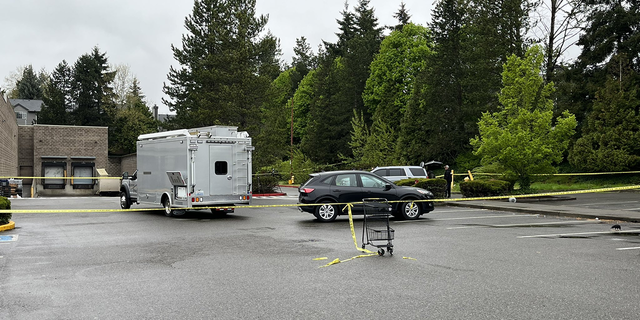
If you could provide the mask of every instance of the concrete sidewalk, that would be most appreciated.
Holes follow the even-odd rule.
[[[546,197],[539,199],[519,199],[514,203],[504,200],[464,201],[460,201],[444,202],[445,205],[451,206],[475,208],[534,214],[562,216],[579,218],[622,221],[640,223],[640,193],[635,191],[628,191],[626,192],[613,192],[589,193],[566,196],[550,197]],[[453,194],[452,198],[462,198],[460,194]]]

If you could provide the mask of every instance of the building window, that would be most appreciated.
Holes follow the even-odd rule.
[[[27,119],[27,113],[22,111],[17,111],[15,112],[16,114],[16,118],[19,119]]]
[[[54,179],[58,177],[62,178],[66,177],[66,162],[42,162],[43,177],[44,177],[42,184],[45,189],[64,189],[65,183],[65,179]]]

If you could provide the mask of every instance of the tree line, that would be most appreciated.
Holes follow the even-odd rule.
[[[574,171],[612,171],[640,169],[640,108],[638,74],[640,67],[640,4],[632,0],[438,0],[432,11],[432,20],[425,26],[411,22],[411,12],[403,2],[394,14],[397,24],[381,27],[369,0],[359,0],[352,8],[346,3],[337,20],[337,42],[324,41],[315,51],[303,35],[297,39],[291,63],[282,62],[278,38],[265,30],[269,17],[255,13],[255,0],[195,0],[192,13],[186,17],[181,44],[171,46],[178,66],[170,68],[163,90],[167,98],[162,101],[176,114],[166,128],[183,128],[214,125],[234,125],[250,132],[255,144],[254,169],[277,167],[286,163],[327,168],[367,168],[384,165],[416,164],[430,160],[446,161],[468,170],[480,166],[510,172],[526,185],[529,173],[553,172],[561,162]],[[53,72],[43,93],[49,107],[40,118],[74,124],[110,125],[121,138],[110,137],[110,151],[127,150],[124,143],[132,138],[123,133],[143,133],[158,127],[152,123],[137,82],[126,103],[114,103],[112,86],[114,72],[106,67],[106,57],[95,48],[72,67],[62,64]],[[566,53],[575,43],[580,51],[575,60],[566,60]],[[92,76],[99,81],[84,81]]]

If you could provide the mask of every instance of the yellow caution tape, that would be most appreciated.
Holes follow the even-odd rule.
[[[411,201],[411,203],[426,202],[448,202],[467,201],[496,200],[514,198],[522,198],[578,194],[606,192],[640,189],[640,185],[633,185],[631,186],[617,187],[555,192],[531,194],[481,197],[461,198],[429,199],[423,200],[402,200],[388,201],[388,203],[404,203]],[[352,212],[351,209],[354,204],[363,204],[363,202],[353,202],[351,203],[327,203],[305,204],[286,204],[264,205],[249,205],[227,206],[189,207],[173,207],[170,209],[179,210],[221,209],[252,208],[266,208],[289,207],[312,206],[331,205],[344,206],[343,211],[347,209],[349,214],[352,233],[356,247],[358,247],[354,229],[353,228]],[[66,213],[89,212],[119,212],[142,211],[151,211],[164,210],[164,208],[136,208],[134,209],[68,209],[46,210],[18,210],[14,209],[4,210],[0,210],[0,213]]]

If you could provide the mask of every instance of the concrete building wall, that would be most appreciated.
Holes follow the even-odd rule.
[[[0,176],[12,176],[14,177],[18,175],[18,126],[16,122],[15,112],[12,107],[4,98],[0,93]]]

